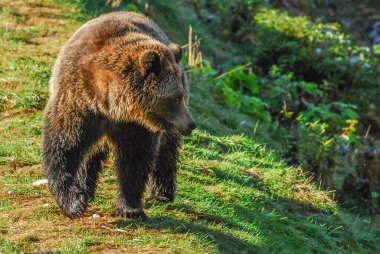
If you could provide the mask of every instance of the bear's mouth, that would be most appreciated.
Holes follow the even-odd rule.
[[[187,136],[191,134],[192,132],[197,126],[196,124],[191,117],[185,121],[180,121],[176,124],[173,124],[174,128],[175,129],[182,135]]]
[[[181,135],[185,135],[186,136],[191,134],[192,132],[197,126],[190,114],[186,114],[185,113],[183,117],[167,117],[160,115],[156,113],[150,113],[147,119],[148,121],[147,125],[151,130],[156,131],[161,131],[176,132]]]
[[[145,125],[153,131],[155,132],[160,131],[170,131],[172,132],[176,130],[175,125],[164,117],[154,113],[150,113],[152,114],[149,114],[147,118],[146,117]]]

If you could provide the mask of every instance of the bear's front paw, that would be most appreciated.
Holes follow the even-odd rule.
[[[140,221],[144,221],[148,218],[144,212],[142,208],[119,208],[116,213],[117,216],[120,216],[124,218],[132,219]]]
[[[85,195],[78,195],[76,199],[74,199],[72,203],[68,204],[63,211],[67,217],[72,218],[77,218],[83,215],[83,214],[87,207],[87,196]]]
[[[77,218],[83,215],[84,211],[86,210],[88,201],[88,197],[86,193],[79,186],[75,185],[72,185],[69,191],[64,191],[67,193],[61,192],[57,197],[57,201],[64,215],[70,218]]]

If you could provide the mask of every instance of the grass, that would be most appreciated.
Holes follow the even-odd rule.
[[[114,216],[116,200],[116,183],[112,160],[106,164],[100,180],[96,198],[91,204],[83,218],[72,220],[63,217],[45,185],[33,186],[33,181],[43,178],[41,166],[41,144],[42,110],[47,98],[47,84],[53,62],[62,44],[90,15],[78,11],[76,2],[27,0],[22,2],[14,1],[3,1],[0,5],[0,18],[3,22],[0,27],[0,76],[0,253],[19,253],[41,251],[53,251],[57,253],[370,253],[380,249],[380,230],[371,224],[370,218],[356,216],[338,207],[329,193],[321,190],[306,177],[300,168],[288,167],[277,154],[261,144],[261,140],[270,140],[271,132],[265,132],[265,126],[261,126],[254,136],[255,123],[247,117],[225,108],[218,103],[218,98],[211,94],[208,85],[200,80],[192,80],[192,112],[200,127],[192,136],[184,139],[178,181],[177,199],[171,204],[159,204],[146,200],[145,209],[150,219],[145,222],[123,220]],[[180,9],[186,13],[190,9]]]

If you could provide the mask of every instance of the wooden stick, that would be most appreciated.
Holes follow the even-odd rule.
[[[219,79],[229,74],[239,70],[242,69],[244,69],[253,63],[251,62],[249,63],[246,64],[246,65],[235,68],[225,73],[224,73],[214,79]]]
[[[370,124],[367,130],[364,138],[367,139],[368,136],[371,129],[371,125]]]
[[[130,233],[127,231],[122,229],[114,228],[109,227],[105,225],[101,225],[100,227],[108,230],[113,231],[124,233]]]
[[[194,66],[192,64],[192,47],[193,49],[192,40],[192,27],[193,26],[189,25],[189,48],[188,63],[189,67],[190,67]]]

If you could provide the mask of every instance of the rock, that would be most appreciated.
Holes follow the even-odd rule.
[[[47,184],[48,182],[48,180],[46,179],[40,179],[42,180],[38,180],[32,183],[32,185],[36,186],[44,184]]]
[[[208,236],[209,240],[214,241],[215,241],[215,237],[213,235],[209,234]]]
[[[372,44],[374,45],[372,46],[375,46],[379,44],[380,44],[380,36],[378,37],[377,37],[374,39]]]
[[[373,28],[369,34],[368,35],[370,39],[371,37],[372,41],[372,46],[374,46],[378,44],[380,44],[380,21],[378,21],[374,23]]]
[[[340,23],[346,28],[351,28],[352,24],[351,21],[345,19],[342,19],[341,21],[340,19]]]
[[[206,22],[209,23],[213,22],[215,18],[215,15],[211,15],[213,14],[209,15],[206,17]]]
[[[358,63],[360,59],[359,58],[358,56],[352,56],[352,58],[351,56],[349,60],[351,65]]]

